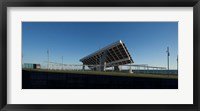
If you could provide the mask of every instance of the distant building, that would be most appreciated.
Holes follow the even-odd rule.
[[[26,69],[40,69],[41,67],[41,65],[39,64],[28,63],[24,63],[24,64],[23,68]]]
[[[115,71],[119,71],[119,65],[129,64],[134,62],[125,45],[121,40],[118,41],[113,43],[99,50],[79,60],[83,63],[83,70],[85,69],[85,65],[87,65],[90,69],[100,71],[105,71],[105,68],[110,67],[114,67],[114,69]]]

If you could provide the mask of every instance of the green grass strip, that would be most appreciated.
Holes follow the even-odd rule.
[[[153,78],[157,78],[172,79],[178,79],[178,75],[170,75],[164,74],[166,75],[162,74],[143,74],[135,73],[119,72],[107,72],[93,71],[89,71],[73,70],[55,70],[39,69],[24,69],[22,70],[33,71],[45,72],[49,72],[64,73],[73,73],[84,74],[103,75],[117,76],[121,76],[136,77],[140,77]]]

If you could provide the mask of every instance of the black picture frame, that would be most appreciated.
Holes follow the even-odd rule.
[[[200,111],[200,84],[199,79],[200,81],[199,70],[199,56],[200,38],[199,40],[200,32],[200,0],[0,0],[0,32],[1,36],[0,37],[0,56],[1,54],[0,61],[0,109],[3,111],[22,111],[47,110],[51,110],[62,111],[66,110],[69,111],[74,110],[72,111],[99,110],[108,110],[143,111]],[[75,104],[67,105],[50,105],[46,104],[42,105],[38,104],[34,105],[30,104],[29,105],[11,104],[7,104],[7,7],[75,7],[79,7],[193,7],[193,26],[194,30],[193,31],[194,35],[193,40],[194,46],[193,44],[194,51],[193,49],[194,54],[193,67],[194,73],[193,80],[193,103],[195,103],[191,105],[187,104],[166,104],[162,105],[156,104],[148,104],[146,105],[142,104],[141,105],[135,104],[124,104],[126,105],[118,104],[88,104],[83,104],[79,105]]]

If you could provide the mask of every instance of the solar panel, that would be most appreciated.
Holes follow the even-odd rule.
[[[102,68],[104,67],[101,66],[109,67],[113,66],[117,66],[131,63],[135,63],[134,62],[125,45],[121,40],[118,41],[113,43],[103,48],[96,51],[97,52],[92,53],[85,57],[84,57],[81,59],[80,60],[84,65],[88,65],[89,67],[90,68],[97,69],[99,64],[100,70],[104,69]]]

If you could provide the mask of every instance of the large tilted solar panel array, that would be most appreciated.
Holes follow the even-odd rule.
[[[108,67],[117,65],[121,65],[133,63],[133,61],[130,54],[129,53],[124,43],[120,40],[107,46],[87,56],[79,60],[85,65],[100,65],[102,59],[103,60],[106,62],[106,66]],[[103,56],[106,51],[106,55],[105,57]]]

